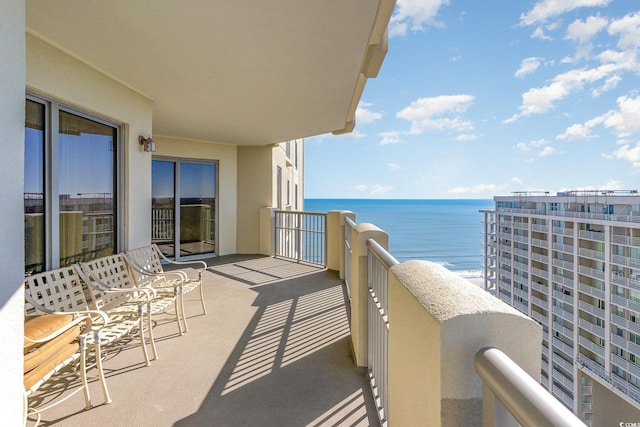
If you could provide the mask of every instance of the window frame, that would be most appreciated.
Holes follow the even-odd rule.
[[[125,151],[125,124],[115,120],[34,90],[28,89],[24,99],[40,104],[44,106],[44,157],[43,161],[44,191],[44,230],[45,270],[60,268],[60,230],[59,217],[60,211],[58,182],[59,178],[59,160],[57,154],[59,150],[59,129],[60,111],[88,120],[108,126],[115,129],[114,160],[113,170],[114,182],[114,195],[113,199],[114,209],[114,253],[119,252],[125,239],[125,213],[123,208],[125,193],[124,177]]]

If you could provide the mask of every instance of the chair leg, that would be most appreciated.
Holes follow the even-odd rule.
[[[152,321],[151,316],[151,312],[150,308],[149,308],[146,315],[147,319],[148,335],[149,338],[154,360],[160,359],[159,358],[157,351],[153,334]]]
[[[86,338],[82,337],[80,340],[80,374],[83,391],[86,405],[86,409],[90,409],[92,407],[90,393],[88,385],[87,376],[86,352],[87,347],[86,342]]]
[[[184,294],[181,292],[179,295],[180,300],[180,304],[185,331],[185,332],[189,332],[188,324],[187,320],[186,313],[184,306]]]
[[[146,347],[146,343],[144,337],[144,319],[141,315],[138,320],[139,324],[138,328],[139,330],[139,336],[144,357],[146,366],[150,366],[150,362],[148,354]]]
[[[96,359],[96,367],[100,381],[103,393],[104,399],[104,404],[108,404],[112,402],[109,393],[107,386],[102,363],[101,347],[99,337],[96,337],[95,342],[95,351],[94,351]]]
[[[188,331],[188,327],[186,325],[186,320],[184,317],[183,307],[181,307],[182,294],[180,292],[174,301],[174,307],[176,318],[177,326],[178,324],[179,333],[182,337],[185,331]],[[184,324],[184,331],[183,328],[183,322]],[[182,314],[180,313],[182,308]]]
[[[207,312],[204,300],[203,287],[203,283],[201,279],[200,282],[199,286],[200,290],[200,298],[202,306],[203,312],[205,314],[207,314]]]

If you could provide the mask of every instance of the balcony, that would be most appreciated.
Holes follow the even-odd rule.
[[[293,244],[296,260],[270,256],[226,256],[209,259],[209,267],[203,279],[209,314],[199,314],[197,298],[186,302],[191,332],[178,337],[169,314],[156,317],[154,327],[160,358],[144,368],[135,341],[110,349],[105,364],[113,404],[101,406],[98,382],[89,384],[96,406],[84,412],[75,398],[45,413],[44,422],[90,425],[104,419],[115,425],[209,425],[213,420],[222,425],[417,425],[467,425],[469,420],[491,422],[503,406],[510,414],[499,414],[519,420],[563,419],[569,425],[581,425],[577,419],[539,385],[541,331],[538,325],[473,284],[434,263],[414,260],[399,264],[385,249],[389,236],[371,224],[351,224],[351,246],[345,246],[346,217],[328,214],[322,260],[329,268],[304,261],[317,258],[304,253],[305,245],[292,235],[277,238]],[[37,399],[57,397],[60,391],[78,386],[73,379],[65,383],[63,378],[40,390]],[[343,279],[347,262],[350,266],[351,301],[347,296]],[[267,230],[275,243],[276,227]]]
[[[226,425],[289,425],[353,423],[377,424],[377,417],[365,370],[354,366],[350,356],[349,326],[342,284],[335,272],[316,267],[269,257],[244,257],[233,256],[208,259],[210,268],[203,278],[208,314],[202,316],[196,296],[185,302],[191,331],[183,336],[177,336],[172,316],[154,317],[159,359],[144,368],[136,340],[111,351],[105,361],[108,383],[113,401],[110,405],[100,405],[101,393],[97,382],[91,383],[90,388],[96,407],[82,412],[79,399],[71,399],[58,407],[44,413],[43,421],[68,423],[75,425],[95,425],[98,420],[108,420],[111,425],[208,425],[213,420]],[[56,381],[39,396],[54,396],[62,387],[76,384]]]

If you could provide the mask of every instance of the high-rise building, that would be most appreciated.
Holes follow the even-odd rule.
[[[590,425],[605,425],[604,421],[638,419],[640,412],[640,194],[636,191],[567,191],[552,195],[548,192],[521,192],[508,196],[495,196],[495,210],[484,210],[484,266],[485,288],[494,288],[498,298],[526,314],[539,323],[543,329],[541,382],[551,393]]]

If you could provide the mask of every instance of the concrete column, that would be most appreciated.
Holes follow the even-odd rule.
[[[343,242],[340,222],[340,218],[342,211],[337,210],[327,211],[327,269],[340,271],[340,279],[344,278],[340,266],[341,251],[339,247],[343,246],[342,242]]]
[[[500,349],[538,382],[540,377],[540,348],[542,336],[541,327],[529,318],[458,275],[435,263],[424,261],[408,261],[392,267],[389,276],[389,338],[388,345],[389,423],[395,425],[477,425],[477,420],[482,420],[483,384],[474,369],[474,357],[480,349],[490,346]]]
[[[260,253],[269,256],[274,256],[275,232],[274,228],[275,226],[275,208],[269,207],[264,207],[260,209]]]
[[[368,362],[367,351],[368,353],[368,319],[367,313],[368,301],[368,271],[367,248],[366,243],[368,239],[373,239],[381,246],[385,249],[388,249],[388,235],[373,224],[364,223],[356,225],[352,230],[352,239],[351,290],[352,295],[351,308],[351,330],[355,361],[357,366],[367,366]]]

